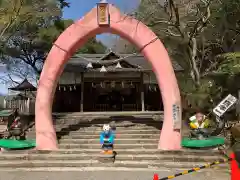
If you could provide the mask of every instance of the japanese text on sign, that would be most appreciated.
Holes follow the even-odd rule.
[[[107,21],[107,17],[105,16],[107,16],[107,12],[106,7],[107,9],[106,5],[100,5],[99,8],[99,18],[98,16],[99,20],[100,23],[105,23]]]
[[[180,106],[179,106],[175,104],[174,104],[172,108],[173,108],[173,123],[174,129],[180,129],[181,127],[181,117]]]
[[[218,116],[219,117],[220,117],[228,110],[237,102],[237,98],[233,96],[230,94],[220,102],[213,110],[214,114]]]

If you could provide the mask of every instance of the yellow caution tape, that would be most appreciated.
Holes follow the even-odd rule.
[[[158,179],[161,180],[165,180],[172,179],[179,176],[188,174],[194,172],[198,171],[202,169],[210,167],[214,165],[219,165],[217,164],[225,163],[232,160],[232,158],[227,158],[229,159],[224,159],[220,160],[210,163],[206,164],[202,166],[193,168],[189,170],[186,170],[180,173],[178,173],[174,175],[169,176],[162,178]]]

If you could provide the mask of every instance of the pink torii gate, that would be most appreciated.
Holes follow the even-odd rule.
[[[52,121],[52,104],[58,80],[64,68],[65,64],[75,51],[82,46],[83,46],[86,41],[97,34],[106,33],[116,34],[128,40],[142,50],[142,52],[146,59],[151,63],[159,84],[164,106],[164,121],[158,148],[165,150],[177,150],[181,148],[181,101],[179,89],[173,68],[170,59],[166,50],[161,42],[157,37],[147,26],[133,18],[122,14],[113,4],[103,3],[94,8],[81,19],[74,23],[61,34],[52,47],[45,62],[40,78],[37,93],[35,111],[36,138],[37,150],[57,150],[58,148],[56,134]]]

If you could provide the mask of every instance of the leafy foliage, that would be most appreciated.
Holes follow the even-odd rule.
[[[0,22],[4,28],[0,42],[2,44],[1,53],[2,57],[1,59],[2,63],[6,64],[9,73],[7,78],[11,80],[10,75],[13,75],[22,78],[29,76],[33,77],[37,75],[37,77],[40,75],[44,61],[54,42],[65,29],[73,23],[73,20],[66,20],[62,19],[62,7],[69,7],[69,3],[63,0],[46,0],[42,1],[32,0],[15,0],[11,1],[6,0],[2,0],[1,8],[6,10],[6,14],[5,21]],[[83,53],[101,53],[105,51],[106,47],[100,42],[93,38],[79,51]],[[15,6],[19,8],[19,12],[15,12],[16,10],[12,10]],[[11,19],[15,17],[15,21],[10,23]],[[6,30],[8,23],[11,24]]]
[[[240,67],[239,55],[236,51],[240,49],[240,23],[239,19],[240,15],[240,0],[219,1],[213,0],[168,0],[164,2],[156,0],[142,0],[136,13],[136,18],[148,25],[160,38],[169,52],[169,55],[185,69],[184,73],[178,74],[178,77],[182,95],[184,99],[187,109],[191,108],[196,109],[200,108],[209,110],[214,106],[214,102],[219,102],[220,99],[228,93],[232,93],[236,95],[238,88],[235,82],[240,76],[239,65]]]
[[[55,26],[55,22],[60,20],[61,14],[61,10],[57,1],[50,2],[48,1],[37,1],[29,0],[31,1],[23,0],[20,10],[23,14],[20,13],[18,17],[19,20],[15,24],[8,32],[9,35],[4,35],[4,38],[1,39],[2,49],[2,59],[5,64],[7,64],[8,70],[13,73],[13,68],[16,74],[17,68],[25,65],[25,71],[18,71],[21,72],[29,72],[28,68],[31,68],[32,74],[36,73],[40,73],[45,58],[51,46],[53,41],[61,31],[61,29],[59,29]],[[19,26],[17,25],[22,23],[24,18],[30,19],[26,22]],[[17,2],[14,1],[13,5],[16,5]],[[47,36],[47,32],[49,33]]]
[[[101,54],[106,52],[106,46],[104,45],[99,41],[97,41],[95,37],[90,39],[89,40],[82,48],[80,48],[77,52],[77,53],[88,54]]]
[[[223,73],[234,76],[235,75],[239,75],[240,73],[240,52],[234,52],[232,53],[220,54],[222,55],[218,56],[218,59],[225,59],[221,61],[223,62],[221,63],[220,63],[218,68],[216,72]]]
[[[7,35],[10,35],[14,32],[19,31],[23,28],[27,28],[28,27],[34,22],[38,23],[38,25],[40,25],[44,24],[48,21],[57,17],[62,14],[61,13],[61,9],[58,8],[58,4],[56,1],[50,2],[46,0],[41,1],[33,0],[1,0],[0,2],[1,12],[0,10],[1,19],[0,23],[1,29],[1,37],[5,36],[6,38],[7,34],[5,33],[11,33]]]

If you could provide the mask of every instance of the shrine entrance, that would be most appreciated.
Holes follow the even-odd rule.
[[[141,111],[141,107],[140,94],[137,90],[137,86],[130,88],[122,88],[116,80],[116,86],[114,87],[107,87],[103,88],[99,86],[97,86],[94,90],[92,94],[94,100],[89,103],[92,103],[91,109],[90,109],[86,111],[101,112],[109,112],[130,111]]]
[[[73,24],[61,34],[54,44],[46,60],[40,77],[37,94],[35,110],[36,118],[36,137],[37,149],[42,150],[57,150],[58,148],[56,134],[52,121],[52,107],[53,99],[57,85],[58,80],[63,70],[65,64],[77,49],[81,47],[89,39],[97,34],[108,33],[116,34],[128,40],[139,48],[141,52],[151,64],[156,75],[162,98],[164,107],[164,122],[160,137],[158,149],[167,150],[177,150],[181,148],[181,101],[179,89],[171,61],[166,50],[161,42],[155,34],[146,26],[144,24],[133,18],[122,14],[115,6],[104,2],[105,3],[100,3],[81,19]]]

